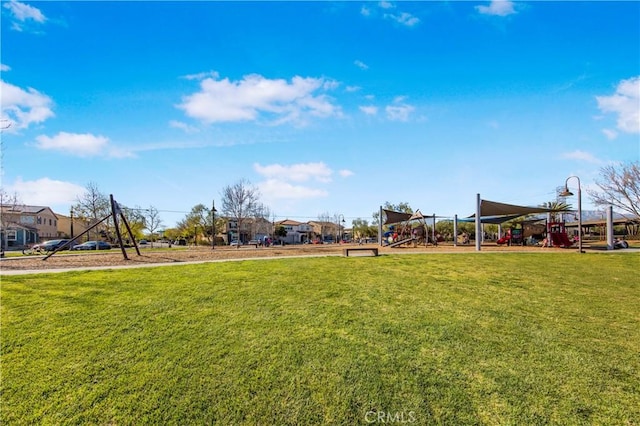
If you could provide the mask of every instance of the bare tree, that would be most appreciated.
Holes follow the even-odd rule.
[[[258,234],[267,235],[271,235],[271,223],[269,219],[271,212],[268,207],[261,203],[257,203],[254,213],[253,234],[254,238]]]
[[[318,214],[318,222],[320,226],[321,241],[324,241],[326,236],[333,234],[333,227],[332,216],[327,211],[322,213]]]
[[[240,242],[240,234],[242,230],[242,224],[246,219],[254,216],[256,209],[259,205],[259,192],[257,188],[251,185],[249,181],[242,179],[234,184],[225,187],[221,193],[222,203],[222,211],[224,215],[236,221],[238,232],[238,239]]]
[[[76,203],[72,207],[74,212],[79,219],[87,221],[91,225],[96,223],[111,213],[111,208],[109,198],[99,190],[97,184],[93,182],[90,182],[86,185],[84,193],[76,198]],[[96,240],[100,230],[96,229]]]
[[[594,204],[604,206],[611,205],[616,208],[630,214],[636,218],[640,218],[640,162],[632,162],[617,167],[613,165],[603,167],[600,171],[600,180],[595,181],[600,190],[587,190]]]
[[[163,222],[161,218],[160,219],[160,214],[157,208],[153,206],[150,207],[144,211],[144,218],[145,228],[151,233],[152,243],[154,240],[154,235],[157,229],[159,229]]]
[[[10,226],[19,223],[20,218],[21,202],[17,193],[9,194],[2,188],[0,188],[0,233],[1,237],[0,246],[2,253],[6,250],[8,242],[7,237],[8,231]]]

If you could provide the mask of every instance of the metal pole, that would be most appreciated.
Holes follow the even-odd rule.
[[[73,239],[74,237],[74,231],[73,214],[73,208],[71,208],[70,211],[70,238]]]
[[[614,243],[613,220],[613,208],[612,206],[608,206],[607,211],[607,225],[606,229],[607,239],[607,249],[609,250],[613,250],[614,248]]]
[[[579,231],[578,229],[579,245],[579,253],[583,253],[582,247],[583,247],[582,223],[582,216],[581,193],[581,189],[580,180],[576,175],[576,179],[578,180],[578,223]]]
[[[476,251],[481,251],[481,198],[478,192],[476,201],[477,203],[476,207],[475,230],[475,234],[476,232],[475,239]]]
[[[212,236],[211,249],[214,250],[215,248],[215,200],[212,200],[212,212],[211,210],[212,216]]]
[[[457,214],[454,215],[453,232],[453,243],[454,247],[457,247],[457,237],[458,231],[457,227],[458,223],[458,218]]]
[[[382,206],[380,206],[379,210],[379,214],[378,233],[378,242],[379,246],[382,246],[382,237],[383,239],[382,230],[382,217],[383,211]]]

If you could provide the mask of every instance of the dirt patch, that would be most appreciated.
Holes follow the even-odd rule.
[[[94,267],[125,266],[215,261],[237,259],[245,259],[288,256],[320,256],[341,255],[344,247],[358,247],[354,245],[302,245],[300,246],[270,247],[255,248],[251,247],[231,248],[178,248],[156,250],[141,249],[141,256],[137,255],[134,249],[127,249],[128,260],[124,259],[122,252],[118,249],[114,249],[107,253],[73,253],[65,252],[57,254],[45,260],[40,256],[24,256],[3,258],[0,264],[0,269],[4,271],[66,269]],[[388,248],[384,247],[379,248],[380,254],[406,253],[442,253],[471,252],[476,248],[471,245],[454,247],[450,245],[438,245],[440,246]],[[544,249],[533,247],[513,247],[483,246],[482,251],[525,251],[558,250],[562,249]],[[379,247],[374,244],[366,247]]]

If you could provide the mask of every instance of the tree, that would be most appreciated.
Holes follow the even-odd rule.
[[[280,225],[276,227],[274,231],[274,236],[279,238],[283,238],[287,236],[287,231],[284,226]]]
[[[322,213],[318,214],[318,222],[320,226],[321,241],[325,241],[325,236],[333,234],[332,230],[336,227],[333,224],[331,215],[327,211]]]
[[[8,194],[3,188],[0,188],[0,212],[0,251],[4,252],[7,248],[8,241],[7,238],[7,232],[10,225],[19,223],[20,214],[15,212],[19,211],[19,206],[21,203],[17,192],[12,195]]]
[[[154,241],[155,232],[162,226],[162,220],[159,213],[158,209],[153,206],[148,207],[150,208],[144,211],[144,223],[145,229],[147,229],[151,235],[152,241]]]
[[[242,225],[245,220],[255,215],[255,212],[259,205],[259,193],[258,189],[251,185],[249,181],[242,179],[234,184],[225,187],[221,193],[223,214],[236,221],[238,232],[238,237],[240,237],[240,233],[242,229]]]
[[[632,215],[633,217],[640,218],[640,162],[633,162],[617,166],[611,165],[601,168],[600,173],[600,179],[595,181],[600,190],[586,190],[595,205],[603,206],[607,206],[611,205],[615,208]]]
[[[369,225],[367,221],[361,218],[357,218],[352,221],[352,225],[353,233],[355,238],[363,238],[372,237],[377,234],[377,229],[374,227]]]
[[[253,226],[252,233],[254,238],[258,234],[265,235],[269,235],[271,230],[271,223],[269,219],[271,212],[269,208],[261,203],[257,203],[253,216]]]
[[[107,216],[111,214],[111,210],[110,201],[108,197],[100,191],[96,183],[90,181],[85,188],[85,192],[76,198],[76,203],[71,207],[77,218],[87,221],[89,225],[93,225]],[[97,240],[100,231],[106,232],[108,230],[108,226],[103,223],[101,229],[94,229],[95,235]]]
[[[545,208],[555,210],[550,213],[552,221],[557,222],[560,220],[562,212],[570,210],[570,206],[563,201],[551,201],[547,202],[543,202],[541,206]]]
[[[182,236],[192,238],[197,245],[198,231],[202,231],[202,235],[210,235],[211,222],[210,217],[211,216],[209,208],[202,204],[198,204],[191,209],[191,210],[185,217],[185,218],[177,223],[177,227],[181,232]]]

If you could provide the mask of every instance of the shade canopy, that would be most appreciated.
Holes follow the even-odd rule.
[[[516,215],[492,216],[483,216],[479,219],[481,219],[481,223],[486,224],[501,224],[517,218],[523,216],[520,214],[514,214]],[[475,222],[475,215],[468,218],[458,218],[458,222],[469,223]]]
[[[393,224],[403,222],[408,220],[412,217],[411,213],[396,212],[394,211],[383,209],[384,214],[385,212],[386,219],[383,225]]]
[[[556,209],[556,210],[543,207],[536,207],[522,206],[502,203],[486,200],[481,200],[480,217],[491,216],[517,215],[520,216],[530,214],[545,213],[557,211],[562,211]]]

